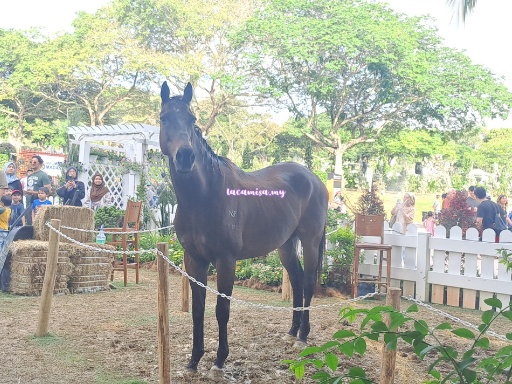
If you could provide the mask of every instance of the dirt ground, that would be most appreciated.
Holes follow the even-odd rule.
[[[156,272],[141,270],[141,284],[130,283],[127,288],[122,287],[121,274],[116,275],[116,289],[100,293],[60,296],[53,297],[50,325],[50,337],[34,338],[38,315],[39,298],[0,294],[0,384],[52,383],[137,384],[158,382],[156,291]],[[215,315],[215,296],[208,292],[205,322],[205,354],[195,375],[187,373],[184,368],[189,359],[192,345],[192,314],[180,312],[180,278],[171,274],[170,329],[172,383],[294,383],[298,382],[280,360],[296,358],[300,352],[282,339],[291,325],[290,312],[273,311],[233,305],[229,325],[230,353],[222,376],[212,376],[209,370],[214,363],[217,345],[217,325]],[[339,329],[351,329],[357,332],[360,318],[352,325],[342,325],[338,320],[339,307],[311,311],[311,330],[309,345],[322,345]],[[410,346],[401,343],[398,349],[396,383],[419,383],[426,378],[425,369],[435,358],[429,355],[422,363],[414,354]],[[365,357],[341,357],[338,372],[346,372],[347,368],[356,365],[363,366],[371,378],[378,381],[381,343],[369,342]],[[277,306],[290,305],[281,301],[280,293],[261,291],[235,286],[234,296],[243,300]],[[478,325],[481,312],[440,306],[443,310]],[[420,308],[419,316],[432,326],[448,321],[433,312]],[[468,345],[466,341],[442,331],[448,342],[458,348]],[[492,329],[502,335],[511,330],[507,320],[495,324]],[[329,297],[314,299],[313,305],[336,303],[340,299]],[[376,306],[377,302],[372,300],[355,304],[359,308]],[[491,348],[495,350],[506,344],[491,338]],[[402,300],[402,308],[407,308],[410,303]],[[308,367],[306,377],[313,371]],[[129,275],[130,281],[134,281],[134,275]],[[305,377],[304,383],[313,382]],[[209,282],[210,286],[215,287],[215,282]]]

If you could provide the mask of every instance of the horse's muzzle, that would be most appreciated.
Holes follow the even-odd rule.
[[[192,148],[193,147],[185,146],[179,148],[176,155],[174,162],[176,169],[178,173],[183,174],[189,173],[192,169],[194,164],[195,158],[194,152]]]

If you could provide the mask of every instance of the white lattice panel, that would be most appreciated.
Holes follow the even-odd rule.
[[[146,169],[146,174],[149,182],[153,184],[159,184],[163,182],[164,177],[162,175],[169,177],[169,171],[165,157],[164,158],[163,154],[161,158],[155,156],[149,160]]]
[[[118,209],[124,209],[123,196],[124,196],[123,179],[122,167],[114,165],[97,163],[90,163],[89,165],[87,181],[86,190],[90,191],[93,176],[97,173],[102,175],[106,186],[109,190],[113,198],[114,204]]]

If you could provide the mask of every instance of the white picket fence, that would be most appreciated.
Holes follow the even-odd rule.
[[[512,233],[506,230],[501,233],[499,243],[495,243],[495,235],[493,229],[488,229],[483,232],[483,240],[479,242],[477,229],[472,228],[467,231],[466,240],[462,240],[462,229],[456,226],[450,230],[450,237],[446,239],[446,230],[442,225],[436,228],[434,237],[426,233],[418,233],[417,227],[413,225],[408,226],[407,233],[403,236],[401,224],[395,223],[391,230],[385,221],[384,243],[392,245],[391,268],[391,286],[402,287],[403,295],[412,296],[420,300],[466,308],[486,310],[490,308],[483,302],[487,298],[495,296],[507,305],[511,299],[512,289],[512,272],[506,272],[505,265],[498,263],[498,250],[502,248],[512,251]],[[367,251],[358,270],[361,274],[378,276],[378,258]],[[376,238],[363,238],[362,241],[375,242]],[[385,275],[386,268],[382,267]]]

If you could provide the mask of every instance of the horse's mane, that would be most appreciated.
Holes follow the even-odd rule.
[[[194,125],[194,131],[198,140],[202,147],[205,153],[206,166],[208,167],[208,163],[210,163],[214,171],[214,163],[217,169],[221,172],[220,163],[226,166],[233,171],[239,170],[241,169],[228,159],[215,153],[204,138],[201,129],[196,125]],[[177,101],[182,102],[182,96],[178,95],[170,98],[169,101]],[[193,115],[188,105],[187,104],[188,111]]]

